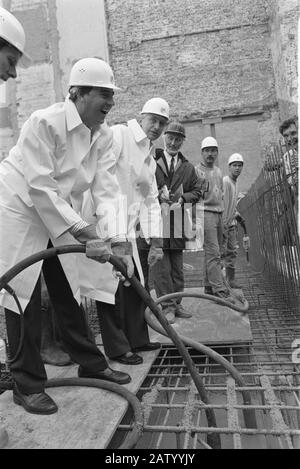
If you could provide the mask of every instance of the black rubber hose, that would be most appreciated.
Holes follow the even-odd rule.
[[[137,292],[145,302],[151,309],[177,348],[190,372],[192,378],[199,393],[200,398],[205,404],[209,404],[208,397],[200,376],[187,350],[178,336],[160,311],[160,309],[134,275],[132,278],[128,279]],[[0,279],[0,291],[8,285],[11,279],[15,277],[20,272],[35,263],[53,256],[70,253],[85,253],[86,249],[84,245],[68,245],[66,246],[54,247],[37,253],[23,260],[4,274]],[[220,435],[215,433],[209,433],[209,429],[207,438],[209,445],[216,449],[221,447],[221,442]],[[109,262],[126,277],[126,269],[123,263],[115,256],[111,256]],[[214,411],[210,408],[206,408],[205,411],[208,424],[209,427],[217,427],[217,424]]]
[[[209,404],[208,397],[200,376],[189,354],[178,335],[169,324],[157,305],[148,293],[142,286],[134,275],[129,281],[146,304],[151,310],[175,345],[183,358],[199,393],[200,397],[205,404]],[[8,271],[0,279],[0,291],[7,286],[11,279],[15,277],[18,273],[33,264],[44,259],[63,254],[72,253],[85,253],[85,246],[81,245],[69,245],[47,249],[31,256],[22,261]],[[126,277],[126,269],[123,263],[115,256],[111,256],[109,262]],[[205,298],[230,307],[240,312],[239,308],[229,304],[224,300],[208,295],[199,294],[201,298]],[[208,426],[213,427],[217,426],[215,415],[212,409],[208,408],[206,411]],[[221,448],[220,436],[217,434],[208,434],[208,439],[210,439],[210,445],[216,448]],[[210,351],[209,357],[217,353],[204,346],[206,350],[206,354]],[[226,361],[226,368],[229,372],[230,365],[222,356],[223,367]],[[254,423],[253,412],[248,420],[253,423],[248,423],[253,428]],[[246,397],[244,396],[245,402],[251,402],[250,396]],[[243,386],[244,384],[242,379],[239,375],[239,383]],[[186,296],[196,296],[191,293]],[[234,375],[238,374],[236,368]],[[179,292],[176,296],[182,296]],[[165,298],[171,296],[167,295]]]
[[[221,355],[209,347],[188,337],[178,335],[184,344],[204,354],[223,367],[233,378],[240,387],[247,387],[241,375],[233,365]],[[243,411],[246,428],[257,428],[255,412],[253,409],[245,409]],[[154,321],[149,308],[147,308],[145,312],[145,317],[148,324],[152,329],[161,334],[167,336],[167,335],[161,326]],[[157,304],[159,304],[167,298],[170,299],[181,297],[188,297],[203,298],[203,294],[191,293],[186,293],[178,294],[174,294],[166,295],[156,300]],[[252,403],[250,392],[246,390],[242,390],[241,393],[243,397],[243,401],[245,405],[251,405]]]
[[[15,355],[11,358],[8,353],[8,350],[6,350],[7,356],[7,364],[10,364],[16,361],[20,354],[23,346],[24,338],[24,322],[23,317],[24,319],[24,313],[21,305],[17,296],[12,288],[8,285],[7,285],[3,288],[11,295],[12,295],[17,305],[21,319],[20,324],[20,337],[18,347],[16,353],[15,351]]]
[[[134,414],[134,422],[132,428],[132,432],[128,435],[126,439],[118,449],[129,449],[133,448],[141,436],[143,431],[144,421],[143,416],[142,405],[138,398],[134,394],[124,387],[115,383],[110,382],[103,380],[87,378],[64,378],[60,379],[53,379],[46,381],[45,388],[51,388],[68,386],[89,387],[95,387],[113,392],[125,398],[132,407]],[[13,390],[13,383],[0,382],[1,390]],[[1,426],[0,428],[0,436],[1,434]]]
[[[178,335],[168,322],[158,306],[146,290],[137,279],[134,275],[128,280],[145,303],[151,310],[175,345],[187,367],[190,373],[201,399],[205,404],[209,404],[209,400],[200,375],[197,370],[195,365],[188,352]],[[221,442],[220,435],[215,433],[209,433],[209,429],[208,431],[207,440],[209,445],[215,449],[221,449]],[[208,424],[209,427],[217,427],[216,417],[212,408],[206,408],[205,411]],[[126,269],[121,261],[114,256],[111,256],[110,263],[127,278]]]

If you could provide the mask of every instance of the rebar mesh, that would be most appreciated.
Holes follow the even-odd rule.
[[[139,397],[143,400],[146,413],[145,430],[137,448],[209,449],[207,442],[208,432],[216,432],[221,436],[222,448],[256,448],[285,449],[300,448],[300,361],[293,358],[293,345],[300,336],[299,288],[300,284],[300,253],[297,229],[298,181],[298,165],[295,158],[290,158],[291,163],[288,171],[283,158],[287,150],[279,146],[270,151],[266,164],[259,177],[239,206],[239,210],[245,218],[251,241],[250,266],[242,252],[239,256],[236,275],[250,306],[249,313],[253,342],[243,344],[223,344],[212,347],[237,367],[246,384],[244,388],[238,387],[225,370],[200,353],[189,349],[198,370],[202,376],[210,401],[210,406],[215,410],[218,428],[208,429],[204,411],[205,405],[201,402],[181,357],[173,346],[164,345],[139,391]],[[203,253],[185,253],[185,261],[188,267],[185,272],[185,287],[202,285]],[[113,448],[131,428],[131,416],[127,413],[108,447]],[[246,428],[242,410],[255,409],[257,428]],[[242,390],[250,390],[252,406],[243,405]],[[290,155],[296,157],[296,152],[293,148]]]

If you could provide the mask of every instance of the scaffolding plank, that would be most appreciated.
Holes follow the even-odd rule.
[[[8,431],[9,441],[5,449],[101,449],[107,446],[128,407],[127,402],[121,397],[108,391],[92,388],[63,387],[47,389],[47,393],[53,398],[58,405],[59,409],[57,413],[49,416],[42,416],[30,414],[21,407],[14,404],[12,398],[12,392],[6,392],[0,396],[0,427],[4,427]],[[143,352],[144,363],[138,366],[128,366],[119,364],[115,362],[108,362],[113,369],[129,373],[133,381],[125,387],[136,394],[158,353],[158,350],[150,352]],[[62,367],[46,366],[48,379],[77,377],[77,365]]]
[[[177,332],[184,336],[205,344],[225,344],[248,343],[252,342],[252,334],[248,315],[242,314],[228,307],[223,306],[210,301],[199,298],[183,298],[182,303],[185,309],[192,313],[193,317],[188,319],[176,318],[176,322],[172,325]],[[170,339],[164,337],[157,333],[151,333],[152,340],[158,340],[163,343],[170,343]],[[192,293],[194,292],[199,293],[204,293],[204,288],[186,288],[184,292]]]

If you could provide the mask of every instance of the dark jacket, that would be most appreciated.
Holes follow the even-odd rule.
[[[174,202],[178,201],[179,197],[183,198],[185,204],[196,204],[202,195],[201,190],[201,184],[194,167],[179,151],[178,156],[178,162],[172,179],[170,181],[167,163],[162,149],[156,149],[155,159],[157,163],[156,176],[158,190],[160,195],[164,185],[166,185],[170,193],[170,200]],[[185,236],[184,223],[185,216],[184,213],[184,208],[174,211],[169,211],[167,203],[162,203],[163,228],[164,232],[164,249],[185,249],[185,240],[189,239]],[[177,223],[174,225],[174,215],[180,210],[181,215],[175,215]],[[178,226],[178,219],[181,224],[181,230]],[[183,236],[178,236],[180,232]]]

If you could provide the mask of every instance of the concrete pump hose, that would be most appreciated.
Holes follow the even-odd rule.
[[[179,335],[180,338],[185,345],[191,347],[207,356],[220,365],[231,375],[238,385],[242,388],[246,387],[246,384],[237,369],[227,360],[221,355],[209,347],[201,343],[187,337]],[[246,428],[257,428],[257,424],[256,420],[255,411],[251,409],[246,409],[243,411]],[[147,308],[145,312],[145,317],[148,324],[152,329],[161,334],[167,336],[167,335],[163,329],[154,319],[149,308]],[[242,390],[241,392],[243,399],[244,405],[251,405],[252,403],[250,393],[246,390]],[[168,297],[168,299],[179,298],[178,294],[171,294],[158,298],[157,305]],[[190,296],[202,299],[203,295],[194,293],[195,294],[188,294],[182,293],[180,297]]]
[[[160,310],[159,306],[154,301],[137,279],[133,276],[129,281],[153,313],[167,334],[171,339],[177,348],[183,359],[189,371],[199,393],[200,398],[205,404],[209,405],[209,400],[200,375],[197,370],[188,352],[179,336],[170,325]],[[4,288],[10,290],[9,281],[17,275],[21,271],[33,264],[42,260],[58,255],[69,253],[85,253],[86,249],[84,245],[67,245],[59,247],[47,249],[31,256],[22,261],[8,271],[0,279],[0,291]],[[208,431],[208,441],[210,445],[215,448],[220,448],[221,444],[220,435]],[[126,269],[122,262],[114,256],[110,256],[109,262],[126,277]],[[205,410],[209,428],[217,426],[215,414],[212,408],[208,407]],[[220,299],[217,299],[219,303],[228,305],[228,303]],[[207,299],[212,299],[210,295],[202,295]]]
[[[123,387],[115,383],[109,382],[103,380],[83,378],[68,378],[66,379],[53,379],[46,382],[46,387],[79,386],[94,387],[111,391],[120,395],[126,399],[132,407],[134,412],[134,421],[132,431],[128,436],[124,443],[118,449],[132,449],[142,435],[144,422],[142,409],[142,405],[135,395]],[[42,251],[27,258],[19,263],[4,274],[0,279],[0,290],[5,289],[12,295],[16,301],[22,318],[23,318],[23,312],[18,299],[13,289],[9,286],[9,282],[19,273],[31,265],[42,260],[50,258],[57,255],[76,252],[81,253],[85,253],[85,247],[81,245],[74,245],[70,246],[63,246],[59,248],[53,248]],[[6,446],[8,442],[8,435],[5,429],[0,427],[0,448]],[[24,328],[21,320],[21,335],[18,350],[14,358],[10,362],[16,360],[22,348],[24,335]],[[0,384],[2,389],[12,390],[12,383],[4,383]]]
[[[161,313],[159,308],[148,293],[134,276],[128,279],[137,292],[145,302],[151,309],[177,348],[183,359],[189,371],[199,393],[201,399],[205,404],[209,405],[209,400],[200,375],[197,370],[187,350],[177,334],[169,324]],[[85,253],[87,248],[83,245],[67,245],[48,249],[39,252],[23,260],[4,274],[0,279],[0,291],[4,288],[13,292],[9,285],[10,280],[16,276],[20,272],[35,263],[58,255],[70,253]],[[219,434],[215,433],[210,433],[208,429],[207,441],[209,445],[214,448],[221,448],[221,439]],[[109,262],[127,278],[125,265],[119,259],[114,256],[110,256]],[[208,407],[205,411],[208,424],[209,427],[217,427],[216,417],[212,408]]]

